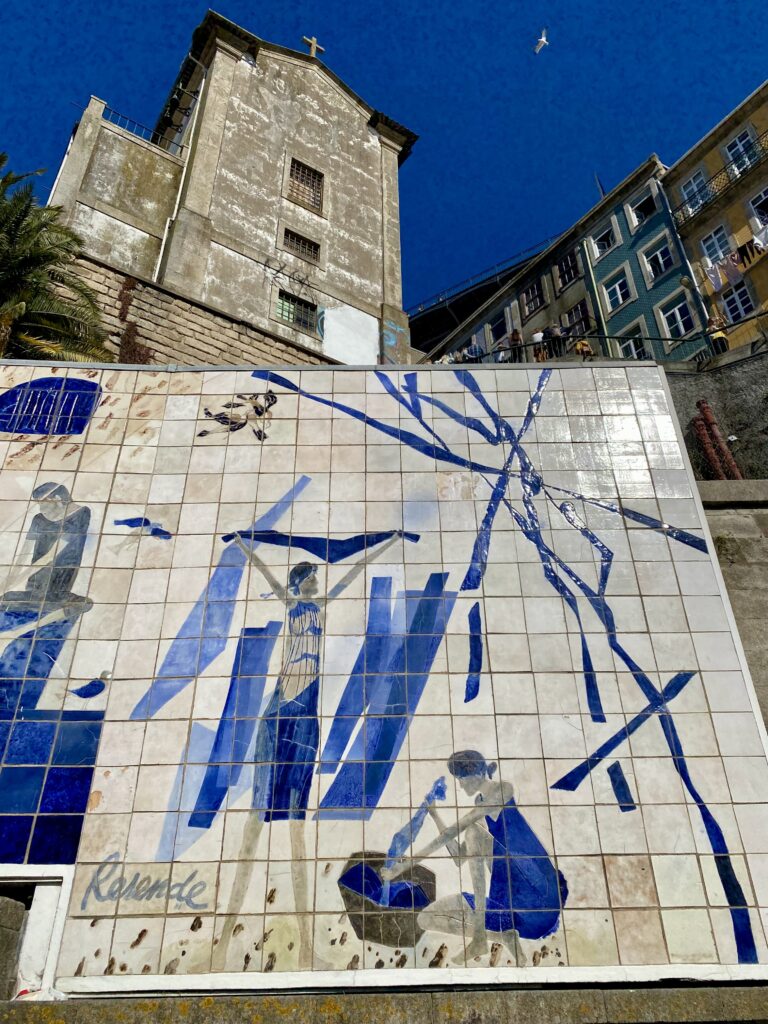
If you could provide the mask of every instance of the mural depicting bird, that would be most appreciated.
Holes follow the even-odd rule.
[[[165,529],[162,524],[154,522],[145,517],[129,517],[131,518],[119,519],[114,520],[114,524],[118,526],[125,526],[131,528],[134,536],[142,535],[155,537],[166,540],[171,539],[173,534]]]
[[[534,53],[539,54],[543,50],[545,46],[549,45],[549,42],[547,38],[547,29],[546,27],[541,30],[541,35],[536,44],[534,48]]]

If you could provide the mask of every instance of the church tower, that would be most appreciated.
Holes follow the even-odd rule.
[[[86,256],[277,337],[350,365],[402,360],[407,344],[407,320],[402,309],[399,225],[398,172],[417,136],[366,103],[320,61],[317,39],[305,39],[310,53],[297,52],[262,40],[211,11],[193,34],[192,44],[154,129],[145,129],[92,98],[73,137],[52,192],[51,203],[64,206],[69,223],[84,239]]]

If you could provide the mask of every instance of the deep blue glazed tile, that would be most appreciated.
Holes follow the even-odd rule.
[[[57,738],[52,760],[55,765],[94,765],[100,733],[100,725],[84,721],[80,722],[62,722]]]
[[[40,808],[41,813],[79,813],[85,810],[88,797],[93,769],[72,767],[66,768],[49,768]]]
[[[10,764],[44,765],[48,763],[56,727],[54,722],[24,721],[15,723],[8,747],[5,761]]]
[[[36,811],[45,773],[45,769],[41,767],[5,767],[0,772],[0,813],[27,813]]]
[[[45,685],[46,679],[42,677],[26,678],[21,689],[21,698],[19,704],[19,710],[25,713],[36,708],[38,702]]]
[[[11,388],[0,397],[0,431],[29,434],[81,434],[86,427],[95,409],[101,394],[101,388],[97,383],[78,379],[58,378],[50,377],[23,383]]]
[[[16,816],[0,815],[0,863],[24,863],[27,846],[32,825],[33,818],[28,816]]]
[[[60,716],[63,721],[97,721],[101,722],[104,718],[105,712],[102,710],[91,710],[82,709],[78,710],[64,710]],[[29,714],[24,716],[28,718]]]
[[[37,864],[70,864],[75,862],[83,818],[79,815],[52,815],[37,817],[27,862]]]
[[[6,746],[11,727],[11,722],[6,720],[0,720],[0,762],[2,762],[4,758]]]

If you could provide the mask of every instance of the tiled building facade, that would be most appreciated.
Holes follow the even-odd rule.
[[[573,352],[575,340],[587,337],[594,353],[611,358],[643,358],[685,360],[710,351],[703,333],[706,323],[705,308],[691,277],[692,272],[659,181],[665,169],[654,155],[630,175],[552,245],[530,262],[444,341],[444,349],[460,348],[473,339],[489,352],[505,348],[511,331],[517,328],[523,338],[525,359],[533,360],[537,354],[556,359]],[[567,333],[567,341],[536,345],[537,335],[555,324]]]
[[[729,348],[739,347],[764,334],[765,327],[758,315],[768,309],[768,83],[765,83],[714,128],[668,170],[664,178],[664,187],[674,210],[675,223],[694,269],[696,280],[711,315],[722,317],[728,325]]]

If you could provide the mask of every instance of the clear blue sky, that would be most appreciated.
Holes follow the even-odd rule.
[[[569,226],[596,201],[595,170],[609,189],[653,151],[670,164],[759,84],[767,73],[768,25],[760,0],[670,0],[556,0],[436,2],[405,0],[293,0],[289,3],[249,3],[244,0],[216,0],[218,11],[265,39],[298,49],[302,34],[315,35],[326,48],[325,62],[367,101],[422,136],[400,174],[405,305],[411,305]],[[13,170],[48,168],[38,187],[45,199],[76,119],[92,93],[139,122],[152,125],[207,5],[160,0],[38,1],[5,5],[0,16],[0,150],[8,151]],[[552,44],[535,58],[532,47],[544,24]]]

